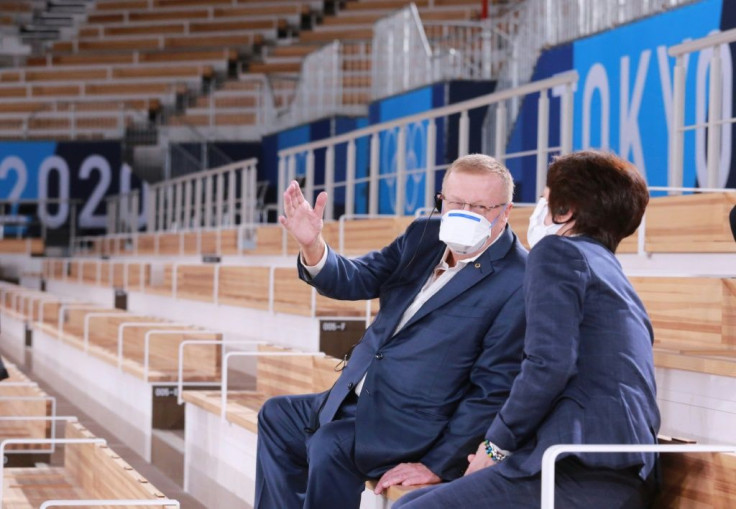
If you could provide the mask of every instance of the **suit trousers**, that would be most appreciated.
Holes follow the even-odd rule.
[[[282,396],[271,398],[263,406],[258,417],[258,432],[255,509],[346,509],[359,507],[361,495],[364,489],[365,476],[358,471],[354,459],[356,396],[352,392],[341,406],[335,419],[313,432],[309,428],[314,411],[312,406],[317,395]]]
[[[539,509],[541,502],[541,474],[529,477],[515,478],[504,477],[496,467],[490,467],[448,483],[421,489],[405,495],[393,505],[393,509],[445,509],[449,507],[467,508],[520,509]],[[637,474],[638,468],[619,470],[587,467],[573,456],[557,461],[555,477],[555,507],[567,509],[642,509],[650,507],[654,492],[654,481],[642,481]]]

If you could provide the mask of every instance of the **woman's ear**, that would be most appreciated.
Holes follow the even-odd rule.
[[[568,222],[574,217],[574,212],[567,208],[563,207],[559,207],[553,214],[553,222],[557,224],[563,224]]]

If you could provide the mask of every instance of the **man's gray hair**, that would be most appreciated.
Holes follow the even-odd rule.
[[[464,172],[478,174],[482,174],[486,173],[498,176],[501,179],[506,190],[506,199],[508,204],[513,201],[514,184],[513,179],[508,169],[494,158],[484,154],[470,154],[461,157],[455,160],[445,173],[442,186],[444,190],[445,183],[449,175],[454,172]]]

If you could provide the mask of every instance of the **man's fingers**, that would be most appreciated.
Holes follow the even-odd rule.
[[[296,205],[300,205],[305,200],[298,183],[296,181],[292,181],[290,188]]]
[[[322,218],[327,201],[328,196],[326,192],[322,191],[317,197],[315,201],[314,210],[315,214],[318,218]]]

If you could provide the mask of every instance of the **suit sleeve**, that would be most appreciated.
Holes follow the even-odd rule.
[[[502,307],[489,331],[484,338],[482,351],[475,363],[470,374],[471,389],[456,410],[440,438],[433,448],[419,461],[444,480],[451,480],[462,476],[467,466],[467,455],[476,449],[488,424],[501,408],[508,395],[514,379],[518,373],[523,348],[525,321],[523,295],[523,287],[519,286]]]
[[[569,380],[576,374],[581,322],[583,318],[585,293],[590,277],[588,265],[582,255],[572,243],[559,237],[552,236],[542,240],[531,252],[528,259],[524,285],[527,322],[524,350],[525,358],[521,365],[521,372],[514,382],[508,399],[488,429],[486,438],[501,448],[512,452],[533,436],[540,425],[553,408],[556,398],[562,393]]]
[[[351,259],[336,253],[328,246],[327,260],[324,266],[316,276],[312,278],[301,263],[301,256],[298,256],[297,265],[299,277],[304,281],[316,288],[319,293],[333,299],[348,300],[360,300],[377,298],[382,285],[398,267],[406,244],[407,232],[397,238],[389,245],[378,251],[374,251],[362,257]]]

